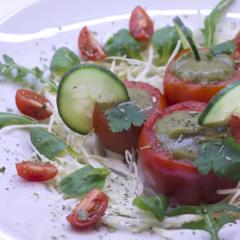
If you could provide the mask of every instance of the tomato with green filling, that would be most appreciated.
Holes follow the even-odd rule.
[[[231,82],[235,81],[240,79],[240,71],[238,71],[237,66],[232,56],[227,55],[223,54],[219,55],[209,58],[207,54],[209,50],[205,49],[199,49],[201,61],[197,61],[189,50],[184,50],[179,53],[175,58],[168,66],[165,73],[164,78],[164,91],[168,106],[179,102],[190,101],[198,101],[207,102],[219,91]]]
[[[192,163],[198,156],[199,144],[214,139],[219,140],[230,135],[228,127],[208,128],[202,127],[197,124],[197,120],[199,115],[204,109],[206,105],[202,102],[191,102],[182,102],[164,109],[156,114],[145,122],[139,140],[139,163],[143,173],[146,186],[150,187],[157,193],[165,194],[170,197],[173,203],[184,204],[198,204],[202,202],[214,203],[222,199],[225,196],[216,194],[216,189],[222,189],[234,187],[237,183],[222,177],[217,176],[211,172],[206,175],[202,175]]]
[[[121,132],[115,133],[112,132],[108,125],[108,122],[104,111],[102,111],[100,107],[96,105],[94,110],[93,117],[93,125],[94,131],[97,135],[105,148],[114,152],[123,154],[125,150],[130,150],[137,147],[138,138],[142,127],[131,126],[129,130],[125,130]],[[164,96],[160,93],[159,89],[156,88],[146,83],[129,81],[125,81],[125,84],[127,87],[130,98],[132,100],[142,109],[145,110],[147,117],[149,117],[158,111],[166,107],[166,102]]]

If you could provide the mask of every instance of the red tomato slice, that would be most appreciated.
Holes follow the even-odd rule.
[[[131,35],[136,39],[140,41],[146,41],[150,40],[153,34],[154,29],[152,20],[151,19],[147,13],[142,7],[138,6],[132,11],[129,24],[129,30]]]
[[[207,84],[195,83],[188,82],[181,79],[174,75],[171,70],[175,60],[190,50],[182,50],[176,57],[168,66],[165,73],[164,78],[164,91],[165,95],[168,105],[176,104],[177,103],[187,101],[196,101],[207,102],[218,92],[227,85],[232,82],[240,79],[240,71],[236,69],[233,75],[224,81],[217,83],[212,83]],[[207,51],[207,49],[201,49],[201,51]]]
[[[53,164],[49,163],[40,162],[32,161],[25,161],[27,162],[17,163],[16,162],[16,167],[18,175],[26,180],[33,181],[44,181],[49,180],[53,178],[57,175],[58,171],[56,167]]]
[[[87,26],[84,26],[80,32],[78,40],[78,46],[81,56],[87,60],[94,60],[92,61],[100,60],[106,57],[106,55],[100,44],[97,41],[94,36],[89,30]]]
[[[94,226],[100,219],[103,216],[108,205],[108,199],[105,193],[97,189],[94,189],[86,195],[81,201],[73,210],[71,214],[67,216],[67,218],[68,222],[73,226],[71,227],[81,230]]]
[[[238,143],[240,143],[240,118],[237,116],[233,116],[235,115],[231,116],[230,121],[229,119],[229,124],[232,136],[235,138]]]
[[[238,182],[229,180],[225,178],[217,176],[211,172],[206,175],[202,175],[192,163],[193,162],[182,160],[177,160],[164,149],[159,141],[154,128],[156,122],[163,117],[176,111],[191,111],[202,112],[207,104],[199,102],[191,102],[184,102],[173,105],[162,110],[150,118],[145,122],[139,138],[139,164],[142,170],[146,185],[151,188],[157,193],[163,194],[170,197],[173,203],[184,204],[200,204],[201,202],[214,203],[225,197],[224,195],[219,195],[216,193],[217,189],[234,188]]]
[[[20,112],[24,114],[34,118],[38,120],[41,120],[46,119],[50,117],[52,113],[51,106],[51,104],[48,99],[43,96],[32,90],[26,89],[18,89],[15,98],[16,104]]]

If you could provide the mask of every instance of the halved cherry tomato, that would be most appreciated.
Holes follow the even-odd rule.
[[[93,117],[93,125],[94,131],[97,135],[102,143],[104,147],[114,152],[123,154],[126,150],[130,150],[137,147],[138,138],[142,127],[131,126],[129,130],[125,130],[121,132],[117,133],[113,133],[109,127],[107,119],[104,112],[96,105],[94,110]],[[130,89],[139,89],[145,91],[151,96],[152,100],[152,105],[145,111],[147,116],[148,117],[165,107],[166,107],[166,102],[164,97],[158,89],[146,83],[129,81],[125,81],[126,86]],[[137,104],[137,99],[136,102]]]
[[[53,164],[49,163],[40,162],[32,161],[25,161],[27,162],[17,163],[16,162],[16,167],[18,175],[26,180],[33,181],[44,181],[49,180],[53,178],[57,175],[58,171],[56,167]]]
[[[232,136],[235,138],[238,143],[240,143],[240,118],[237,116],[232,115],[229,121],[229,124]]]
[[[51,106],[51,104],[47,98],[30,89],[18,89],[15,98],[16,104],[20,112],[24,114],[34,118],[38,120],[41,120],[46,119],[50,117],[52,113]]]
[[[100,60],[106,57],[106,55],[100,44],[97,41],[94,36],[89,30],[87,26],[84,26],[80,32],[78,39],[78,46],[81,56],[87,60],[94,60],[92,61]]]
[[[237,68],[232,76],[225,80],[218,83],[200,84],[202,83],[193,83],[185,81],[174,75],[171,70],[173,65],[176,60],[184,54],[185,54],[190,50],[182,50],[176,57],[168,66],[165,73],[164,80],[164,91],[165,95],[168,105],[171,105],[179,102],[190,101],[195,101],[208,102],[214,95],[231,82],[235,81],[240,79],[240,72]],[[209,51],[206,49],[201,49],[201,51]]]
[[[147,13],[141,6],[138,6],[132,11],[129,24],[129,30],[131,35],[136,39],[140,41],[146,41],[150,40],[153,34],[154,29],[152,20],[151,19]]]
[[[73,226],[71,227],[81,230],[94,226],[100,219],[103,216],[108,205],[108,199],[105,193],[97,189],[94,189],[90,192],[89,192],[73,210],[71,214],[67,216],[67,218],[68,222]]]
[[[214,203],[224,198],[224,195],[218,195],[216,192],[217,189],[231,188],[236,186],[237,182],[229,180],[225,178],[217,176],[211,172],[206,175],[202,175],[192,163],[193,162],[182,160],[177,160],[168,152],[162,147],[155,132],[154,126],[157,121],[167,115],[177,111],[191,111],[202,112],[207,104],[199,102],[182,102],[166,108],[156,114],[145,122],[139,138],[139,164],[143,173],[146,185],[150,187],[157,193],[165,194],[170,197],[173,203],[184,204],[198,204],[202,202]]]

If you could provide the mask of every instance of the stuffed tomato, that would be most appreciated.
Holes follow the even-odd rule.
[[[99,105],[96,105],[94,110],[93,117],[93,125],[94,131],[97,135],[105,148],[114,152],[123,154],[125,150],[130,150],[137,147],[138,140],[141,129],[141,127],[133,126],[133,125],[127,130],[115,133],[110,129],[106,115],[106,110],[101,109]],[[129,81],[125,81],[125,84],[128,90],[128,93],[131,101],[135,102],[138,107],[144,110],[147,117],[149,117],[156,112],[166,107],[166,102],[164,97],[158,89],[146,83]]]
[[[212,97],[229,83],[240,79],[240,72],[237,65],[234,60],[233,56],[224,54],[213,56],[209,55],[209,50],[205,49],[199,49],[199,52],[201,59],[200,61],[196,60],[190,50],[184,50],[179,53],[175,58],[168,66],[165,73],[164,80],[164,91],[168,106],[179,102],[190,101],[197,101],[208,102]]]
[[[238,183],[218,176],[211,172],[206,175],[201,174],[194,165],[194,161],[198,158],[199,145],[211,140],[219,140],[228,137],[230,133],[228,127],[220,127],[212,128],[202,127],[197,124],[199,115],[205,108],[205,103],[193,102],[185,102],[174,105],[164,109],[147,120],[145,123],[139,139],[139,163],[143,173],[146,185],[154,190],[154,192],[164,194],[170,197],[174,203],[183,204],[198,204],[202,202],[214,203],[222,199],[225,195],[218,195],[216,190],[234,187]]]

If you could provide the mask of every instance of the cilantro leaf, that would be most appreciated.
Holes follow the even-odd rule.
[[[105,52],[110,56],[115,56],[119,55],[121,56],[125,55],[128,57],[137,59],[141,59],[140,53],[141,47],[140,48],[140,43],[137,41],[132,37],[127,29],[121,29],[110,38],[107,41],[104,47]]]
[[[227,138],[223,140],[218,142],[210,141],[206,143],[200,144],[199,151],[199,157],[195,160],[194,164],[202,174],[208,174],[212,170],[216,175],[220,176],[224,176],[234,180],[240,180],[240,157],[239,159],[240,151],[240,145],[232,138]]]
[[[63,178],[60,182],[60,189],[66,196],[75,197],[80,197],[94,188],[102,189],[104,185],[106,177],[110,174],[108,169],[104,168],[94,168],[90,165],[86,165],[86,166],[82,168],[77,170],[69,175]]]
[[[149,212],[159,220],[161,221],[165,217],[167,208],[168,208],[169,204],[169,202],[167,198],[163,195],[159,195],[157,196],[147,197],[143,196],[139,196],[135,197],[133,201],[133,205],[144,211],[145,211]]]
[[[128,130],[131,126],[132,125],[140,127],[144,122],[146,120],[146,116],[143,110],[142,110],[131,102],[125,102],[127,103],[122,103],[108,111],[107,114],[108,124],[112,131],[115,132],[120,132],[124,130]]]
[[[231,54],[235,51],[236,47],[236,44],[231,40],[227,41],[226,41],[222,43],[216,45],[211,48],[209,53],[210,53],[211,56],[215,56],[221,54],[226,54],[230,55]]]

